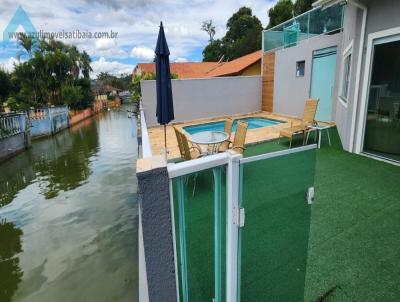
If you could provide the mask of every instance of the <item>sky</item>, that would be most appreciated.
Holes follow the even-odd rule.
[[[202,21],[212,19],[216,27],[216,39],[225,35],[227,20],[242,6],[250,7],[265,27],[268,22],[268,11],[277,0],[194,0],[190,1],[178,0],[46,0],[39,1],[25,0],[18,1],[0,0],[0,66],[7,70],[12,70],[14,64],[18,64],[18,55],[22,49],[13,41],[3,41],[3,32],[20,5],[28,16],[37,31],[56,32],[64,31],[66,33],[79,30],[81,32],[112,32],[117,33],[116,38],[84,39],[73,38],[62,40],[67,43],[76,45],[81,51],[86,50],[92,58],[93,79],[101,72],[108,72],[116,75],[131,73],[137,63],[151,62],[154,56],[154,49],[156,44],[160,21],[163,21],[170,52],[170,62],[201,61],[203,48],[208,44],[208,34],[200,30]],[[25,31],[20,25],[17,31]],[[22,54],[20,61],[25,60]]]

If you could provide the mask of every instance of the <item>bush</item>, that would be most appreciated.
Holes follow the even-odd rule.
[[[77,80],[77,84],[81,89],[82,96],[82,100],[80,106],[78,107],[82,108],[86,108],[90,107],[93,102],[94,98],[91,88],[91,84],[90,80],[91,79],[81,78]]]
[[[10,110],[11,111],[15,112],[19,110],[20,108],[20,107],[15,97],[10,96],[9,98],[8,96],[6,103],[5,102],[6,108],[7,106]]]
[[[142,80],[154,80],[156,79],[156,75],[153,73],[143,73],[141,74],[137,74],[133,76],[132,83],[132,98],[131,96],[132,101],[137,102],[139,102],[141,97],[141,93],[140,82]],[[171,79],[178,79],[178,75],[172,73],[171,75]]]
[[[83,109],[84,107],[81,101],[82,101],[83,98],[82,89],[80,86],[75,86],[64,85],[61,89],[61,95],[63,102],[64,103],[68,105],[71,109]]]

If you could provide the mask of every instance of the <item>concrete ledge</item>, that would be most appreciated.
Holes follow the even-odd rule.
[[[2,139],[0,139],[0,162],[5,160],[22,151],[25,150],[25,136],[24,132],[23,132],[16,135]]]
[[[138,160],[137,165],[138,192],[142,229],[144,253],[145,271],[141,273],[141,277],[145,276],[147,280],[149,301],[172,302],[177,301],[176,275],[175,269],[174,248],[170,197],[169,178],[165,158],[161,156],[154,157]],[[139,263],[139,267],[143,267],[143,263]]]
[[[167,162],[166,161],[165,156],[159,155],[157,156],[156,156],[140,159],[137,160],[136,173],[140,173],[148,171],[154,169],[165,167],[167,166]]]

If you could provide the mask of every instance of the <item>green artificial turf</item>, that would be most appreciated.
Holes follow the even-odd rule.
[[[335,288],[323,301],[400,301],[400,261],[400,168],[395,166],[343,151],[336,131],[331,130],[333,146],[329,147],[324,136],[321,149],[270,160],[266,160],[245,165],[243,169],[243,205],[246,210],[246,222],[242,232],[241,301],[315,301],[331,289]],[[193,176],[185,187],[185,200],[189,295],[189,301],[211,301],[214,296],[214,252],[213,179],[211,170],[198,174],[195,194],[192,198]],[[244,156],[250,156],[288,148],[287,142],[271,142],[247,147]],[[304,194],[313,181],[314,169],[316,197],[312,206],[307,205]],[[175,221],[178,229],[178,210],[175,206]],[[223,229],[223,255],[225,246],[225,233]],[[226,207],[223,195],[223,214]],[[293,145],[300,146],[300,138]],[[174,204],[178,199],[174,193]]]

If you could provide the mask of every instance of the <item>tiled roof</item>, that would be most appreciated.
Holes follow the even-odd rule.
[[[231,61],[227,62],[208,72],[207,75],[210,77],[226,76],[239,74],[242,71],[246,68],[254,64],[260,60],[261,60],[261,54],[262,54],[261,50],[254,52]]]
[[[188,78],[200,78],[207,77],[207,72],[218,66],[218,62],[180,62],[178,63],[170,63],[170,69],[172,74],[177,74],[179,78],[183,79]],[[155,73],[155,63],[139,63],[136,68],[141,70],[143,72],[148,72]]]
[[[228,62],[190,62],[170,63],[171,74],[177,74],[179,78],[183,79],[188,78],[200,78],[211,77],[228,76],[237,75],[246,68],[256,63],[261,60],[261,56],[262,52],[260,50]],[[155,63],[138,63],[134,71],[139,70],[142,72],[148,72],[155,73]]]

